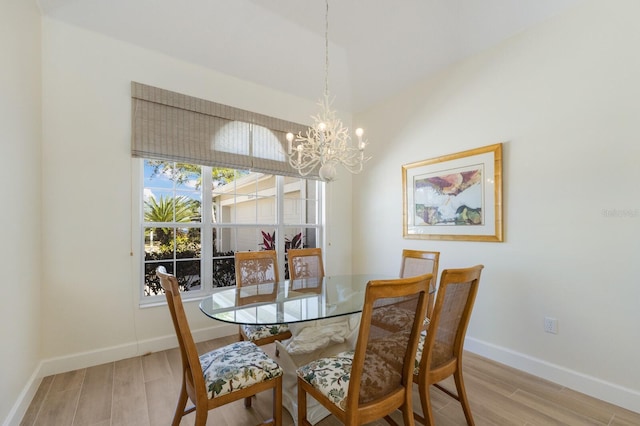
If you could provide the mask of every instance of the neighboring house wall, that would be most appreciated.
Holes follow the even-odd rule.
[[[216,188],[216,192],[222,192],[222,194],[214,196],[214,202],[216,209],[220,209],[221,223],[256,224],[272,224],[276,223],[277,201],[275,197],[276,191],[276,178],[272,175],[260,175],[259,186],[257,190],[257,198],[242,196],[256,191],[254,179],[249,183],[243,183],[247,180],[242,178],[225,186]],[[274,226],[265,226],[256,228],[222,229],[217,244],[221,252],[255,250],[263,240],[259,231],[274,233]],[[283,208],[283,218],[285,224],[299,223],[303,217],[309,219],[308,214],[315,220],[315,215],[308,213],[306,203],[302,194],[305,194],[305,181],[297,178],[285,178]],[[285,232],[285,237],[291,238],[292,236]],[[299,232],[297,226],[295,232]]]
[[[618,0],[614,2],[592,1],[442,72],[357,117],[368,131],[372,158],[363,174],[354,178],[354,271],[397,273],[402,248],[440,251],[440,269],[485,264],[465,348],[640,412],[640,330],[640,261],[640,189],[640,146],[638,123],[640,116],[640,25],[640,1]],[[413,240],[402,239],[402,194],[401,165],[499,142],[504,142],[504,201],[505,241],[501,243]],[[543,332],[543,319],[546,315],[559,319],[558,335]]]
[[[41,36],[39,11],[34,1],[8,1],[2,3],[0,17],[0,113],[0,174],[2,206],[0,210],[0,222],[2,226],[2,240],[0,244],[0,270],[2,274],[0,308],[0,424],[5,424],[5,420],[26,407],[31,398],[30,388],[26,387],[40,360],[41,314],[40,298],[41,282],[41,232],[40,219],[42,210],[41,197]],[[21,407],[20,401],[26,402]]]

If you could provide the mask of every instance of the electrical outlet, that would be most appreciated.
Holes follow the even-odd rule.
[[[544,319],[544,331],[548,333],[558,334],[558,321],[556,318],[546,317]]]

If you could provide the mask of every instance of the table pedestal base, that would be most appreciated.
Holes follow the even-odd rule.
[[[297,368],[310,362],[317,359],[333,355],[348,350],[353,350],[357,336],[360,315],[358,314],[342,319],[348,323],[351,333],[343,343],[335,343],[328,346],[314,350],[313,352],[301,354],[291,354],[287,351],[286,346],[289,341],[280,342],[276,340],[275,344],[280,356],[275,359],[284,371],[282,387],[283,401],[283,406],[292,415],[295,426],[298,424],[297,377],[296,372]],[[312,397],[307,397],[307,418],[310,423],[314,425],[324,418],[332,414]],[[295,339],[296,331],[294,326],[292,333]],[[318,321],[317,326],[321,326],[322,321]],[[336,319],[331,319],[330,322],[335,323]]]
[[[276,341],[276,346],[279,351],[279,357],[275,358],[284,371],[282,386],[283,386],[282,394],[283,406],[291,415],[296,425],[298,421],[297,380],[296,369],[300,366],[304,365],[312,360],[335,354],[349,349],[347,345],[343,344],[339,344],[326,348],[324,352],[329,349],[329,353],[314,353],[309,358],[308,354],[297,356],[289,354],[286,350],[285,345],[280,342]],[[324,418],[330,415],[330,412],[326,409],[313,398],[307,397],[307,418],[311,424],[315,424]]]

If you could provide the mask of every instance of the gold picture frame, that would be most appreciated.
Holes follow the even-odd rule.
[[[403,194],[403,237],[409,239],[452,240],[463,241],[503,242],[502,161],[502,142],[492,145],[403,165],[402,170]]]

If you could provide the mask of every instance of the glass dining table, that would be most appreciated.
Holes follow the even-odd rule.
[[[240,287],[229,287],[215,292],[201,301],[200,310],[209,317],[223,322],[246,325],[291,324],[350,315],[361,312],[367,283],[371,280],[394,278],[389,276],[369,274],[328,276],[321,278],[307,278]]]

